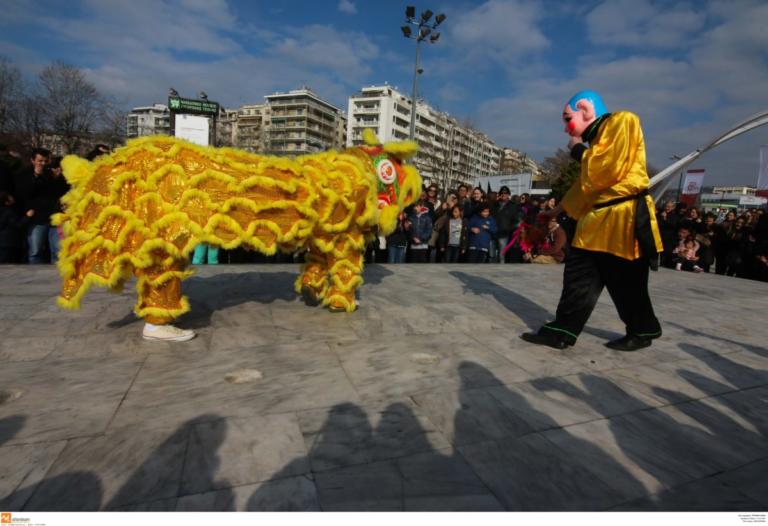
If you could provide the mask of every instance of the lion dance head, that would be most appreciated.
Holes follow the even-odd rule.
[[[422,182],[417,170],[414,166],[404,163],[416,154],[418,147],[414,141],[397,142],[381,144],[372,129],[365,129],[363,133],[364,144],[358,148],[369,157],[377,178],[379,218],[378,223],[379,233],[386,236],[396,229],[398,213],[412,203],[420,196]]]

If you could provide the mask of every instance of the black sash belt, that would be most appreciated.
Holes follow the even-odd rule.
[[[636,207],[634,235],[637,240],[642,256],[648,260],[649,265],[652,270],[658,270],[658,255],[651,225],[651,214],[649,207],[645,198],[649,193],[648,188],[636,194],[617,198],[604,202],[593,205],[593,209],[600,209],[616,205],[631,200],[638,200],[638,206]]]
[[[643,198],[649,194],[648,188],[636,194],[619,197],[611,200],[593,205],[593,209],[600,209],[616,205],[627,201],[639,199]]]

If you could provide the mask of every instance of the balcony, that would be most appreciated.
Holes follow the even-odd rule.
[[[379,107],[377,106],[372,107],[368,106],[362,106],[354,108],[354,112],[355,114],[362,113],[366,114],[375,113],[379,113]]]

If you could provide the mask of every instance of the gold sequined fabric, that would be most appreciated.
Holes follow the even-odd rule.
[[[181,295],[181,281],[190,274],[185,268],[189,255],[198,243],[207,243],[229,249],[242,246],[270,255],[279,250],[289,252],[308,251],[308,261],[296,283],[297,290],[308,288],[333,309],[354,310],[356,288],[361,284],[362,252],[381,216],[392,217],[394,210],[379,210],[377,203],[377,180],[368,157],[358,151],[342,152],[332,151],[291,159],[257,155],[233,149],[203,148],[175,138],[158,136],[138,139],[93,163],[71,155],[63,161],[64,174],[74,187],[64,198],[65,211],[53,219],[65,229],[59,265],[64,282],[58,304],[76,309],[83,295],[93,283],[119,290],[125,280],[136,275],[138,292],[137,315],[166,323],[189,309],[188,302]],[[401,208],[414,200],[421,182],[415,169],[408,167],[408,195],[395,208]]]
[[[610,207],[594,208],[595,204],[602,203],[621,197],[635,195],[648,188],[649,180],[646,169],[646,157],[644,141],[639,119],[636,115],[625,111],[612,114],[601,127],[595,139],[582,157],[580,176],[562,199],[561,205],[568,214],[578,220],[572,246],[600,252],[606,252],[631,261],[641,256],[634,230],[636,200],[629,200]],[[651,196],[645,196],[651,216],[651,227],[658,252],[663,250]]]

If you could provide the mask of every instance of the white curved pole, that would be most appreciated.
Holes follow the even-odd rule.
[[[703,147],[694,151],[662,170],[650,179],[649,188],[652,188],[671,175],[676,174],[680,172],[698,158],[702,154],[731,139],[746,132],[763,125],[768,124],[768,111],[764,111],[750,117],[719,136]]]

